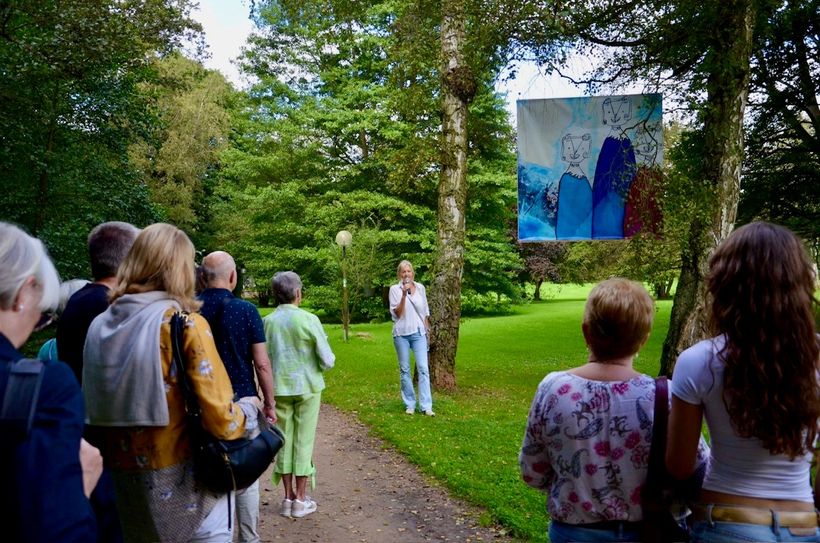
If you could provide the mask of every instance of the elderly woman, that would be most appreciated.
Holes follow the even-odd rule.
[[[531,407],[519,460],[522,477],[527,484],[548,493],[547,505],[550,516],[549,538],[552,543],[639,541],[642,517],[641,488],[646,479],[651,441],[655,388],[654,379],[633,370],[633,359],[649,337],[654,315],[654,303],[642,285],[624,279],[614,278],[599,283],[589,294],[584,313],[582,331],[589,350],[589,357],[584,365],[569,370],[550,373],[540,383]]]
[[[669,473],[683,479],[695,470],[695,450],[704,418],[713,444],[709,470],[703,482],[699,505],[694,508],[692,538],[695,542],[765,541],[820,541],[815,505],[820,503],[816,478],[814,495],[810,483],[810,470],[817,442],[820,413],[820,384],[817,379],[820,353],[814,315],[816,275],[801,241],[787,228],[758,221],[735,230],[713,253],[707,283],[712,302],[711,315],[716,336],[699,342],[679,355],[674,371],[666,460]]]
[[[84,349],[83,385],[94,444],[100,445],[114,478],[125,541],[189,541],[230,542],[233,536],[230,515],[231,494],[216,494],[198,485],[194,478],[189,431],[187,427],[184,395],[173,367],[170,320],[175,311],[193,312],[200,306],[194,297],[194,247],[184,232],[169,224],[154,224],[141,231],[118,271],[118,284],[111,294],[111,306],[91,323]],[[198,314],[190,313],[181,342],[188,377],[199,403],[204,429],[221,440],[239,439],[256,428],[257,398],[243,398],[234,404],[231,384],[216,349],[208,322]]]
[[[416,398],[410,368],[410,351],[413,351],[418,372],[419,407],[426,416],[434,416],[428,364],[428,354],[429,310],[424,285],[414,281],[414,268],[408,260],[402,260],[397,267],[398,283],[390,287],[389,300],[391,316],[394,322],[393,331],[393,340],[398,359],[400,375],[400,388],[406,414],[413,415],[416,410]]]
[[[42,379],[30,428],[13,432],[11,427],[3,425],[0,495],[0,521],[5,541],[60,542],[96,541],[96,521],[87,497],[95,485],[103,466],[99,452],[86,444],[83,453],[90,462],[81,463],[81,440],[83,432],[84,408],[80,388],[69,367],[60,361],[42,361]],[[10,388],[12,366],[25,357],[17,350],[25,343],[45,312],[56,308],[59,296],[59,278],[41,242],[12,225],[0,222],[0,406],[7,396],[20,392]],[[33,365],[29,362],[20,362],[28,367]]]
[[[273,477],[274,485],[283,482],[284,494],[281,510],[283,516],[301,518],[316,511],[317,505],[306,493],[307,481],[310,477],[313,488],[315,473],[312,455],[321,399],[321,393],[325,386],[323,372],[333,367],[335,359],[319,319],[314,315],[299,308],[302,298],[302,284],[298,275],[290,271],[276,273],[272,280],[272,290],[278,306],[275,311],[263,319],[267,345],[272,365],[275,386],[277,425],[285,436],[285,444],[277,455]]]

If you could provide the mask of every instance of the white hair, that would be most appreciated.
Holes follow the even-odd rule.
[[[65,281],[60,284],[59,295],[59,304],[57,310],[58,313],[62,313],[71,297],[78,291],[88,284],[90,281],[83,279],[74,279]]]
[[[29,235],[16,226],[0,221],[0,309],[10,309],[14,303],[16,297],[26,280],[33,277],[43,292],[39,307],[41,311],[49,311],[54,310],[58,307],[60,295],[60,281],[56,270],[47,253],[45,247],[40,240]]]

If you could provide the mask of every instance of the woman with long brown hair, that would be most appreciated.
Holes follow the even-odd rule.
[[[715,337],[705,340],[682,352],[675,367],[671,389],[673,396],[668,435],[667,467],[676,478],[686,478],[694,469],[695,452],[704,416],[711,440],[710,464],[693,517],[692,539],[696,542],[763,541],[817,541],[820,537],[810,481],[810,465],[820,417],[820,386],[818,382],[818,360],[820,355],[813,311],[816,276],[801,241],[789,229],[763,222],[755,222],[738,229],[717,248],[711,259],[708,286]]]

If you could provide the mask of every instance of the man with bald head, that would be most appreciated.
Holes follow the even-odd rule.
[[[234,260],[227,252],[217,251],[209,254],[202,260],[201,271],[206,288],[198,296],[204,303],[200,311],[210,324],[218,351],[230,378],[236,399],[247,396],[258,396],[257,381],[262,392],[265,416],[272,422],[276,422],[273,380],[270,361],[267,353],[263,323],[257,309],[253,304],[235,297],[232,293],[237,284],[237,272]],[[259,507],[259,481],[236,495],[237,522],[239,527],[239,541],[243,543],[254,543],[259,541],[257,530]]]

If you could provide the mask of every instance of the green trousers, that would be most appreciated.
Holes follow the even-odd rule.
[[[321,402],[321,392],[319,393],[294,396],[276,396],[276,404],[277,426],[284,435],[285,439],[284,445],[277,455],[272,480],[274,485],[278,485],[282,475],[289,474],[296,476],[311,476],[311,488],[315,487],[315,467],[312,460],[312,456]]]

